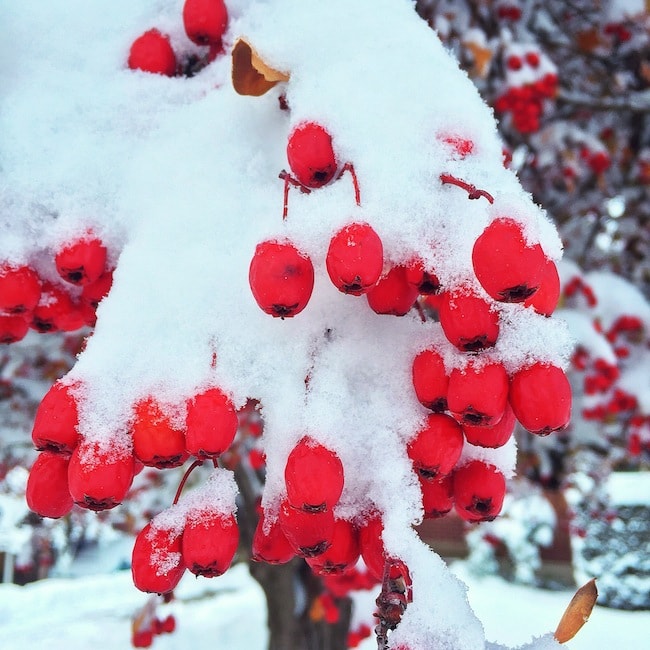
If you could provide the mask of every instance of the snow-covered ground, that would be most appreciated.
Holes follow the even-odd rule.
[[[5,650],[24,650],[31,647],[40,650],[84,650],[93,647],[103,650],[120,650],[130,647],[130,620],[133,614],[146,603],[148,596],[139,592],[133,587],[129,570],[110,574],[88,575],[70,579],[51,579],[24,586],[0,585],[0,649]],[[186,576],[176,591],[176,601],[160,607],[160,615],[175,614],[178,629],[172,634],[156,636],[153,647],[159,650],[178,648],[227,648],[231,650],[264,650],[266,641],[264,597],[261,590],[248,574],[245,566],[240,564],[218,579],[210,581]],[[476,578],[469,576],[463,562],[453,564],[454,571],[469,585],[469,601],[485,627],[487,639],[515,647],[554,630],[572,595],[569,591],[549,592],[513,585],[495,577]],[[627,612],[596,607],[589,621],[576,637],[565,646],[571,650],[639,650],[647,648],[650,612]],[[374,639],[368,639],[360,646],[362,650],[370,650],[376,647]]]

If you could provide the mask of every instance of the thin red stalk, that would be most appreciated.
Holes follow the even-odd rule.
[[[190,475],[195,468],[203,464],[203,460],[197,459],[189,466],[179,484],[175,497],[173,501],[173,505],[177,504],[185,484]]]
[[[337,180],[341,178],[346,171],[347,171],[351,174],[355,197],[356,204],[360,207],[360,190],[358,180],[353,164],[350,162],[346,162],[337,177]]]
[[[475,186],[460,179],[450,174],[444,173],[440,175],[440,179],[443,184],[451,184],[465,190],[468,194],[468,198],[473,200],[483,197],[487,199],[491,205],[495,202],[493,196],[486,191],[475,187]]]

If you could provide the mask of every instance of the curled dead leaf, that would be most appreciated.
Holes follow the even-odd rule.
[[[240,38],[235,44],[232,53],[232,81],[235,91],[240,95],[260,96],[264,94],[278,83],[289,80],[289,75],[270,66],[264,61],[249,43]]]
[[[598,597],[598,593],[595,579],[592,579],[577,590],[564,613],[554,634],[555,639],[560,643],[564,643],[572,639],[587,621],[592,611]]]

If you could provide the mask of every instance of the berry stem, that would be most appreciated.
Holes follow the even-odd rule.
[[[182,478],[179,484],[175,497],[173,501],[173,505],[177,504],[180,497],[185,484],[189,476],[196,467],[203,465],[204,460],[197,459],[189,466]]]
[[[343,166],[340,172],[337,177],[337,180],[341,178],[346,171],[350,173],[352,177],[353,188],[354,188],[355,199],[357,206],[360,206],[360,190],[358,180],[353,164],[350,162],[346,162]]]
[[[475,187],[475,186],[460,179],[450,174],[444,173],[440,175],[440,179],[443,184],[451,184],[467,191],[469,199],[474,200],[483,197],[487,199],[491,205],[495,202],[493,196],[486,191]]]
[[[283,220],[286,220],[288,213],[288,205],[289,189],[291,185],[300,189],[301,192],[307,194],[311,193],[311,190],[303,185],[297,180],[289,174],[286,170],[282,170],[279,175],[280,179],[284,180],[284,188],[283,211]]]

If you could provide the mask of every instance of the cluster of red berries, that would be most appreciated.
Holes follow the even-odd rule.
[[[144,648],[151,647],[155,636],[163,634],[170,634],[174,632],[176,628],[176,621],[174,615],[170,614],[163,619],[155,617],[151,618],[146,625],[141,624],[133,627],[131,639],[132,646],[135,648]]]
[[[197,45],[210,48],[203,64],[211,63],[223,50],[222,40],[228,24],[228,10],[223,0],[185,0],[182,15],[184,28],[189,39]],[[137,38],[131,46],[128,58],[128,68],[171,77],[179,73],[181,68],[168,36],[154,28],[147,31]],[[188,70],[196,71],[196,62],[189,62]]]
[[[98,238],[90,235],[67,244],[55,253],[54,262],[57,276],[62,282],[52,281],[42,278],[35,269],[27,265],[0,264],[0,344],[9,344],[21,340],[31,328],[40,333],[59,331],[74,331],[86,326],[94,326],[96,319],[95,312],[98,304],[108,292],[112,283],[112,272],[107,267],[107,249]]]
[[[550,71],[542,72],[541,59],[540,54],[535,51],[529,51],[522,55],[514,54],[508,55],[505,60],[505,66],[508,73],[514,73],[515,79],[509,82],[505,92],[498,97],[494,104],[495,111],[502,114],[511,113],[513,127],[521,133],[533,133],[539,130],[545,103],[554,99],[557,93],[558,83],[558,75]],[[523,72],[522,83],[515,83],[516,76]],[[536,77],[534,81],[529,81],[528,77],[531,73]]]

